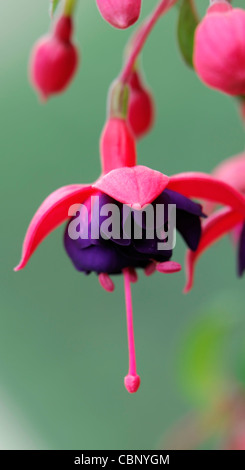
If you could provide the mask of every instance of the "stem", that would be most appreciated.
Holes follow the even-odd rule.
[[[134,393],[138,390],[140,383],[140,378],[137,374],[136,361],[135,344],[134,335],[133,316],[132,301],[130,279],[130,270],[126,268],[123,272],[124,273],[125,295],[126,307],[127,325],[128,339],[129,361],[129,370],[128,374],[125,378],[125,385],[127,389],[130,393]]]
[[[65,16],[71,16],[73,15],[76,4],[76,0],[65,0],[64,13]]]
[[[129,90],[127,84],[123,84],[119,81],[115,81],[112,85],[109,92],[109,117],[114,118],[127,119],[128,107]]]
[[[130,273],[128,269],[125,269],[124,272],[125,294],[126,306],[127,324],[128,338],[129,360],[129,375],[136,375],[136,362],[135,345],[134,336],[133,317],[132,300],[130,280]]]
[[[130,78],[135,62],[152,30],[160,17],[170,9],[179,0],[161,0],[146,22],[144,22],[136,36],[136,39],[133,46],[128,58],[121,73],[119,78],[122,83],[127,83]]]

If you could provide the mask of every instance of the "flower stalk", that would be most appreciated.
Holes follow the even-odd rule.
[[[134,65],[148,38],[155,25],[162,15],[166,13],[170,8],[176,4],[178,0],[161,0],[146,22],[144,22],[139,31],[137,35],[133,45],[131,51],[120,75],[120,79],[123,83],[127,83],[129,81],[133,68],[134,70]]]
[[[65,16],[72,16],[74,12],[77,0],[65,0],[64,13]]]

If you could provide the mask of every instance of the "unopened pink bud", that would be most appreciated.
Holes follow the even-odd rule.
[[[50,95],[62,92],[66,89],[73,77],[76,71],[78,63],[78,53],[76,47],[72,44],[71,40],[73,29],[72,18],[67,16],[62,16],[55,25],[53,33],[42,38],[35,44],[31,55],[30,66],[30,78],[34,87],[39,93],[43,99],[47,99]]]
[[[152,127],[154,120],[154,104],[152,96],[150,92],[143,84],[139,74],[137,71],[133,72],[129,85],[130,85],[129,110],[128,108],[128,121],[132,131],[135,137],[138,138],[142,137],[149,132]]]
[[[245,89],[245,11],[239,8],[233,9],[229,3],[223,1],[215,3],[210,7],[207,14],[198,26],[195,34],[194,49],[194,67],[200,79],[207,85],[218,90],[231,95],[245,95]]]
[[[96,0],[98,8],[103,18],[107,21],[113,26],[120,29],[124,29],[129,27],[137,21],[139,17],[141,9],[141,0]]]

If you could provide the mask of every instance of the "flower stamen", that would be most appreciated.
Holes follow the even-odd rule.
[[[169,274],[174,273],[181,271],[182,267],[179,263],[172,261],[167,261],[165,262],[156,264],[156,270],[161,273]]]
[[[124,276],[125,292],[126,309],[127,321],[128,343],[129,357],[129,371],[127,376],[125,377],[124,382],[126,388],[129,393],[136,393],[140,385],[140,378],[137,374],[136,363],[135,344],[134,337],[133,316],[132,301],[130,281],[131,277],[130,270],[126,268],[123,271]]]
[[[146,276],[150,276],[155,273],[156,269],[156,265],[155,261],[154,261],[149,264],[148,264],[144,270],[144,272]]]
[[[132,283],[136,283],[138,280],[138,275],[135,269],[131,267],[129,268],[128,269],[130,277],[130,282]]]
[[[98,277],[100,285],[102,286],[102,288],[108,292],[113,292],[115,288],[115,286],[113,282],[107,273],[100,273]]]

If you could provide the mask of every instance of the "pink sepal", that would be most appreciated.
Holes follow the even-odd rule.
[[[172,176],[168,185],[167,188],[178,192],[188,197],[193,198],[203,199],[221,204],[226,205],[241,213],[245,216],[245,197],[233,187],[228,184],[204,173],[188,172],[190,173],[182,173]]]
[[[237,190],[245,194],[245,153],[241,153],[225,160],[213,170],[212,175],[215,178],[223,181],[228,183],[232,186]],[[207,214],[211,213],[215,209],[215,204],[211,203],[207,203],[203,208],[204,212]]]
[[[62,223],[69,218],[68,213],[70,207],[74,204],[81,204],[85,199],[91,195],[93,191],[91,185],[68,185],[70,186],[65,186],[55,191],[46,198],[37,211],[32,220],[27,230],[23,245],[22,256],[20,263],[15,269],[15,271],[22,270],[37,247],[47,235],[48,235]]]
[[[157,171],[151,169],[147,167],[139,165],[131,168],[124,167],[110,171],[110,172],[100,178],[92,187],[103,192],[118,201],[131,206],[136,209],[139,209],[152,202],[166,187],[169,181],[169,177]]]
[[[190,250],[187,251],[186,264],[186,272],[187,282],[184,291],[186,293],[190,291],[193,285],[194,279],[194,275],[195,265],[198,259],[204,251],[205,251],[214,243],[223,236],[229,232],[238,224],[245,218],[242,215],[235,211],[231,209],[224,208],[210,215],[203,224],[202,236],[197,250],[194,252]]]

